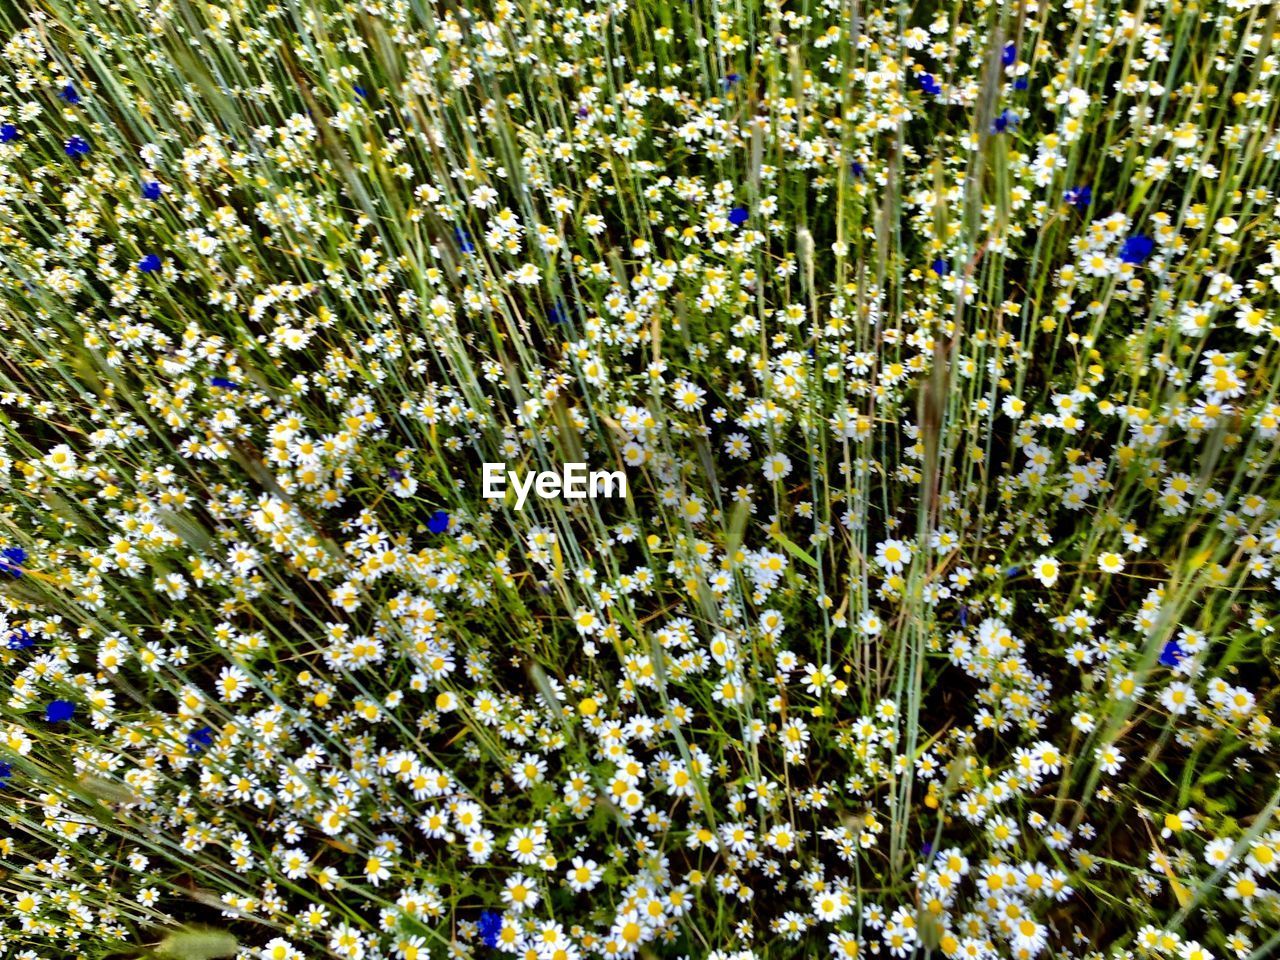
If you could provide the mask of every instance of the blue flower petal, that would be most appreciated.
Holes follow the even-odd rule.
[[[495,911],[487,910],[482,912],[478,924],[478,931],[484,943],[492,948],[497,946],[498,937],[502,929],[502,914]]]
[[[1122,262],[1137,265],[1144,263],[1153,253],[1155,245],[1153,239],[1143,234],[1137,234],[1126,239],[1120,250],[1120,258]]]
[[[27,559],[27,554],[24,548],[14,546],[0,550],[0,571],[5,571],[15,578],[22,576],[22,567]]]

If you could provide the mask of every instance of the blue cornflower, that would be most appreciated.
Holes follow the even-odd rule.
[[[942,89],[935,79],[932,74],[924,73],[920,75],[919,81],[921,88],[926,94],[933,95],[941,94]]]
[[[139,271],[146,273],[151,273],[159,271],[162,265],[160,257],[155,253],[144,256],[137,264]]]
[[[80,103],[81,99],[79,95],[72,84],[66,84],[59,93],[59,97],[69,104],[76,105]]]
[[[1023,91],[1028,89],[1028,80],[1024,77],[1017,77],[1013,84],[1014,89],[1018,91]]]
[[[1068,204],[1077,208],[1078,210],[1083,211],[1088,208],[1091,203],[1092,197],[1092,191],[1090,186],[1084,185],[1066,190],[1064,194],[1064,201]]]
[[[0,761],[0,788],[3,788],[12,777],[12,768],[10,764],[6,762]]]
[[[222,377],[215,376],[209,379],[209,385],[222,389],[229,390],[238,389],[238,385],[235,381]]]
[[[148,181],[143,184],[142,191],[142,195],[144,199],[151,201],[159,200],[162,195],[162,187],[158,182],[152,181]]]
[[[9,650],[20,650],[30,648],[34,643],[34,639],[28,631],[20,628],[8,635],[6,643]]]
[[[51,723],[60,723],[70,720],[75,712],[75,704],[70,701],[59,699],[55,699],[47,704],[45,711],[45,719]]]
[[[66,141],[64,149],[67,157],[74,157],[87,155],[90,151],[89,143],[82,137],[78,135],[74,135]]]
[[[461,252],[465,254],[469,254],[475,252],[475,247],[471,240],[467,231],[462,228],[455,228],[455,236],[460,246]]]
[[[940,277],[945,276],[950,272],[950,267],[947,260],[938,257],[931,265],[931,270]]]
[[[367,98],[368,94],[366,89],[359,85],[353,85],[353,89],[356,94],[363,99]]]
[[[560,324],[567,322],[570,316],[570,309],[564,300],[557,300],[551,308],[548,314],[548,319],[551,323]]]
[[[21,568],[27,559],[27,553],[22,547],[8,547],[0,551],[0,570],[10,573],[11,577],[18,578],[23,574]]]
[[[428,520],[427,525],[429,532],[438,534],[446,532],[450,524],[450,515],[445,511],[439,510],[434,512]]]
[[[728,219],[734,226],[739,226],[746,222],[749,217],[749,213],[747,209],[741,206],[732,208],[728,215]]]
[[[1185,655],[1175,639],[1166,643],[1160,655],[1159,660],[1160,664],[1170,668],[1176,667]]]
[[[17,139],[19,134],[18,128],[13,123],[5,123],[0,126],[0,142],[6,143],[11,142]]]
[[[856,161],[851,161],[851,173],[855,178],[862,179],[865,174],[865,169],[863,165]]]
[[[1016,127],[1019,121],[1018,116],[1009,109],[1005,109],[992,121],[992,133],[997,134],[1004,133]]]
[[[727,91],[737,84],[741,78],[740,74],[736,73],[730,73],[721,80],[722,87]]]
[[[187,735],[186,740],[187,747],[193,752],[198,753],[213,743],[213,730],[208,726],[203,726]]]
[[[1155,245],[1153,239],[1143,234],[1137,234],[1126,239],[1120,250],[1120,258],[1122,262],[1137,265],[1144,263],[1151,256]]]
[[[478,924],[478,931],[484,943],[491,948],[497,946],[498,937],[502,929],[502,915],[496,911],[486,910],[481,913]]]
[[[1003,66],[1013,66],[1017,61],[1017,50],[1014,42],[1009,42],[1003,47],[1001,58]]]

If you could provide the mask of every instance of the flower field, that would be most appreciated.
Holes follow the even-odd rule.
[[[29,0],[0,10],[0,958],[138,960],[826,958],[1262,960],[1280,955],[1280,599],[1280,9],[1256,0],[1031,0],[870,4],[857,0]],[[485,464],[529,475],[575,464],[625,477],[625,496],[489,495]]]

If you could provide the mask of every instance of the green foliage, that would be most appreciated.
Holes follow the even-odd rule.
[[[1264,960],[1279,948],[1276,694],[1280,572],[1280,31],[1273,6],[1248,0],[1028,4],[517,2],[39,1],[0,8],[0,681],[0,955],[270,960],[480,957],[883,957]],[[626,500],[484,499],[481,464],[542,472],[581,462],[628,475]]]

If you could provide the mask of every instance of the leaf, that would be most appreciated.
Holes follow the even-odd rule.
[[[819,567],[818,561],[810,554],[780,531],[772,528],[771,534],[789,554],[815,569]]]
[[[535,809],[544,809],[552,804],[556,799],[557,795],[556,788],[546,781],[535,784],[528,794],[530,803]]]
[[[172,933],[163,940],[156,949],[157,954],[177,960],[210,960],[214,958],[234,956],[240,948],[235,936],[230,933],[212,928],[194,927],[186,927]]]
[[[1164,853],[1150,826],[1144,823],[1147,832],[1153,846],[1160,856],[1159,866],[1167,879],[1180,907],[1186,908],[1192,901],[1191,892],[1177,879],[1172,870],[1168,858]]]
[[[561,710],[563,709],[564,703],[555,691],[544,669],[538,663],[531,663],[528,668],[531,679],[549,708],[557,718],[562,719]]]
[[[921,909],[917,916],[917,929],[920,940],[927,950],[936,950],[941,943],[943,929],[937,917],[927,909]]]
[[[726,556],[733,559],[742,543],[749,514],[749,505],[744,499],[736,502],[730,514],[725,547]]]
[[[103,803],[124,805],[137,804],[143,801],[131,789],[117,782],[91,774],[84,774],[77,782],[83,790]]]
[[[181,514],[166,508],[160,508],[157,512],[164,526],[180,537],[190,546],[201,552],[208,550],[214,541],[211,537],[192,516]]]
[[[1190,568],[1194,570],[1203,567],[1213,553],[1213,546],[1205,547],[1192,556],[1189,561]]]

